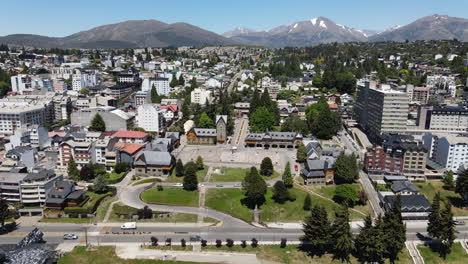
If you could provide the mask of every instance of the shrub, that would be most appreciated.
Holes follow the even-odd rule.
[[[201,245],[202,247],[206,247],[207,245],[207,240],[201,240]]]
[[[165,242],[166,242],[166,246],[171,246],[172,240],[171,238],[167,238]]]
[[[244,248],[247,246],[246,240],[241,240],[241,247]]]
[[[282,238],[280,244],[280,246],[281,248],[285,248],[287,243],[287,239],[286,238]]]
[[[231,239],[226,239],[226,246],[229,247],[235,246],[234,245],[234,241]]]
[[[163,191],[163,186],[161,185],[157,185],[157,190],[159,191]]]
[[[216,239],[216,247],[218,247],[218,248],[222,246],[222,241],[220,239]]]
[[[158,239],[157,238],[153,236],[152,238],[151,236],[151,240],[152,246],[158,246]]]
[[[251,246],[254,248],[256,248],[258,245],[258,240],[256,238],[252,238],[251,242]]]
[[[127,163],[117,163],[114,168],[114,171],[118,174],[119,174],[123,172],[128,172],[130,168],[129,164]]]
[[[181,239],[181,246],[185,248],[186,246],[186,240],[185,239]]]

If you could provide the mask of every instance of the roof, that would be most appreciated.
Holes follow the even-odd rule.
[[[247,135],[246,140],[249,140],[260,141],[264,139],[281,140],[293,140],[297,138],[302,138],[302,135],[294,132],[266,132],[264,133],[251,133]]]
[[[216,115],[216,123],[215,121],[216,125],[219,121],[219,120],[223,120],[226,125],[227,123],[228,118],[227,115]]]
[[[407,179],[407,177],[405,176],[399,176],[389,175],[385,175],[384,178],[385,181],[406,181]]]
[[[114,146],[121,151],[131,154],[134,154],[143,148],[144,145],[140,144],[128,143],[117,142]]]
[[[403,191],[407,191],[417,193],[419,190],[412,182],[408,181],[394,181],[391,187],[392,191],[396,193],[402,192]]]
[[[174,104],[169,104],[171,105],[160,105],[160,108],[163,109],[167,109],[167,110],[175,113],[176,111],[177,113],[178,106]]]
[[[51,178],[55,176],[55,174],[54,170],[48,170],[44,169],[36,172],[30,173],[24,178],[24,181],[39,180],[43,180]]]
[[[468,137],[459,137],[452,135],[447,135],[449,136],[445,137],[447,141],[450,145],[463,144],[468,144]]]
[[[134,163],[134,165],[139,165],[144,166],[148,165],[163,166],[170,166],[172,163],[172,157],[170,153],[168,152],[148,151],[144,151],[140,153],[140,154],[136,159]]]
[[[140,131],[133,131],[122,130],[115,132],[112,136],[112,137],[125,138],[144,138],[148,136],[148,134],[144,132]]]
[[[430,87],[415,87],[414,90],[417,91],[425,91],[426,92],[430,90]]]
[[[193,128],[193,130],[197,136],[216,136],[217,134],[217,130],[215,129],[197,128]]]
[[[29,174],[25,173],[20,173],[4,172],[0,172],[0,182],[3,183],[18,183],[24,179]]]
[[[114,110],[110,112],[116,115],[123,119],[128,120],[132,118],[133,116],[119,109],[116,110]]]
[[[401,200],[401,206],[402,212],[427,212],[431,210],[431,205],[425,196],[426,195],[402,195],[400,196]],[[397,196],[395,195],[388,195],[384,197],[384,201],[391,207],[393,204]]]

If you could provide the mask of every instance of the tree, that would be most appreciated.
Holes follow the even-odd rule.
[[[129,164],[127,163],[117,163],[114,168],[115,173],[119,173],[118,174],[125,172],[128,172],[130,168]]]
[[[393,263],[398,259],[398,254],[405,248],[406,234],[406,227],[403,221],[401,214],[401,198],[399,194],[394,201],[392,205],[391,209],[386,212],[383,219],[383,231],[384,229],[383,237],[385,249],[385,256],[389,258],[390,262]]]
[[[359,191],[359,186],[354,185],[350,184],[342,184],[344,185],[339,185],[336,187],[334,197],[333,195],[333,200],[338,203],[345,206],[349,207],[353,207],[359,199],[358,195]]]
[[[359,261],[363,263],[365,262],[374,263],[372,262],[382,263],[385,250],[384,242],[382,238],[383,231],[382,230],[382,220],[380,215],[376,221],[375,226],[372,225],[372,220],[370,216],[367,216],[364,221],[364,225],[361,229],[355,241],[356,252],[358,253],[358,257]]]
[[[67,171],[69,177],[76,181],[79,180],[80,175],[80,171],[78,170],[76,162],[75,163],[74,159],[72,155],[69,160]]]
[[[451,248],[456,237],[455,222],[453,218],[452,210],[450,201],[445,202],[445,208],[441,212],[441,235],[439,239],[440,243],[440,247],[439,252],[440,256],[445,259],[447,255],[451,253]]]
[[[147,206],[144,207],[138,210],[137,214],[139,219],[151,219],[153,217],[153,213],[152,209]]]
[[[273,189],[273,194],[272,198],[276,203],[280,203],[281,204],[291,199],[292,198],[290,194],[283,181],[278,181],[274,184]]]
[[[204,168],[203,158],[199,155],[196,160],[197,169],[199,170],[203,170]]]
[[[185,80],[182,74],[179,76],[178,83],[180,86],[185,86]]]
[[[433,201],[431,207],[431,212],[430,212],[428,217],[429,219],[427,229],[429,236],[435,239],[439,239],[441,236],[441,231],[442,233],[441,226],[440,201],[441,199],[440,195],[440,192],[437,192],[434,196]]]
[[[305,163],[307,159],[307,152],[306,148],[302,142],[298,145],[296,156],[297,161],[300,163]]]
[[[301,135],[305,135],[309,134],[309,129],[306,121],[301,119],[297,117],[288,117],[281,125],[281,131],[284,132],[295,132],[303,134]]]
[[[260,105],[260,97],[258,89],[254,88],[254,91],[252,97],[250,101],[250,107],[249,112],[251,116],[257,109]]]
[[[84,95],[88,95],[89,93],[89,89],[87,88],[83,88],[80,90],[80,94]]]
[[[95,178],[93,187],[93,191],[97,193],[106,193],[108,190],[108,184],[106,178],[103,176],[97,176],[99,177]]]
[[[201,128],[214,128],[214,123],[212,119],[208,116],[206,112],[203,112],[200,117],[198,123],[198,127]]]
[[[251,131],[256,132],[260,132],[262,133],[271,130],[275,124],[275,117],[273,113],[268,110],[268,108],[262,106],[256,109],[251,116],[249,120],[251,129]]]
[[[182,159],[178,159],[176,163],[175,169],[175,173],[177,177],[180,177],[184,176],[184,166],[181,160]]]
[[[459,174],[456,181],[456,185],[455,192],[457,193],[464,199],[465,203],[468,203],[468,170],[464,170],[463,172],[459,173]]]
[[[317,205],[312,208],[310,215],[305,218],[303,226],[303,230],[304,234],[301,238],[301,241],[305,244],[309,243],[307,249],[312,255],[322,256],[326,252],[327,246],[330,240],[330,221],[329,223],[327,212],[323,206]]]
[[[198,181],[196,173],[197,169],[197,165],[196,164],[192,162],[188,162],[185,166],[184,174],[185,174],[183,181],[183,186],[184,190],[193,191],[198,189]]]
[[[178,84],[179,86],[179,84],[178,80],[175,75],[173,75],[170,83],[170,87],[173,88],[177,86]]]
[[[91,126],[89,128],[90,131],[94,131],[105,132],[106,130],[106,126],[104,121],[102,117],[98,112],[94,117],[91,122]]]
[[[332,227],[332,231],[331,235],[333,244],[333,252],[334,258],[348,263],[350,262],[350,256],[355,249],[354,244],[353,236],[351,230],[349,222],[349,213],[347,207],[343,207],[334,213],[336,217]]]
[[[455,185],[453,177],[453,173],[454,174],[452,170],[450,170],[445,176],[443,180],[444,184],[444,186],[443,187],[448,190],[453,190],[455,189]]]
[[[303,210],[307,211],[311,209],[311,198],[309,194],[307,194],[304,200],[303,206]]]
[[[293,186],[293,178],[291,174],[291,169],[290,162],[287,162],[284,172],[282,176],[282,179],[284,183],[287,188],[292,188]]]
[[[349,184],[354,183],[357,178],[358,180],[359,174],[359,170],[357,164],[356,158],[354,154],[348,155],[341,153],[336,160],[334,166],[335,170],[334,179],[336,184]]]
[[[261,163],[260,170],[260,174],[264,176],[270,176],[272,175],[274,171],[274,167],[273,166],[272,161],[269,157],[265,157],[262,161]]]
[[[8,204],[6,200],[2,198],[0,198],[0,227],[3,228],[5,223],[5,221],[9,216]]]
[[[161,101],[162,97],[158,94],[157,90],[154,84],[153,84],[150,92],[151,100],[152,103],[157,104],[161,103]]]
[[[88,164],[84,166],[83,166],[81,170],[79,175],[80,179],[80,180],[85,181],[89,181],[95,178],[95,175],[94,168]]]
[[[246,197],[243,201],[249,208],[253,209],[258,206],[258,207],[262,205],[265,201],[265,195],[267,192],[267,184],[259,174],[256,168],[252,167],[245,177],[242,183],[243,191]]]

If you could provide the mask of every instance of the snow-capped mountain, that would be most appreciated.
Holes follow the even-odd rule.
[[[311,46],[323,43],[357,41],[367,41],[367,33],[361,30],[357,30],[346,26],[337,24],[329,19],[324,17],[318,17],[304,21],[300,21],[287,25],[276,27],[268,31],[240,33],[238,34],[232,34],[230,38],[239,42],[251,45],[259,45],[271,47],[300,46]]]

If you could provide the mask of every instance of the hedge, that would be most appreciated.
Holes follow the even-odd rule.
[[[87,196],[90,198],[86,201],[86,203],[78,207],[65,207],[63,211],[67,214],[75,215],[78,214],[93,214],[100,203],[105,197],[112,196],[114,192],[109,192],[102,194],[98,194],[91,192],[87,192]]]

